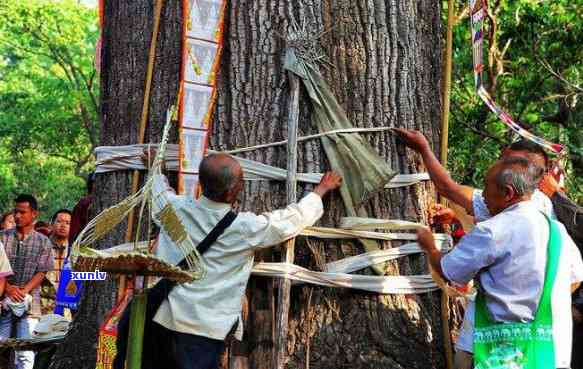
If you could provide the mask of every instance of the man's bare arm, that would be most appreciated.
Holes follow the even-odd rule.
[[[22,291],[26,294],[30,293],[33,289],[37,288],[42,282],[45,277],[46,272],[37,272],[22,289]]]
[[[447,280],[447,279],[444,275],[441,264],[441,260],[442,256],[441,252],[436,248],[434,238],[432,232],[427,228],[421,228],[417,230],[417,241],[420,247],[426,252],[427,258],[432,269],[439,274],[442,279]]]
[[[462,185],[453,180],[448,172],[441,164],[432,151],[427,140],[421,132],[399,128],[394,130],[408,147],[420,153],[431,179],[434,183],[439,193],[450,200],[464,208],[468,214],[473,214],[473,208],[472,199],[474,188]]]

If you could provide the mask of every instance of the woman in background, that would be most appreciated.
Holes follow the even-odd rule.
[[[15,223],[14,216],[12,211],[4,213],[0,219],[0,231],[14,228],[16,224]]]

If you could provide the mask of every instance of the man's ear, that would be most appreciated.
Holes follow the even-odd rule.
[[[516,195],[516,192],[513,186],[507,184],[507,185],[504,186],[505,198],[506,201],[508,202],[513,201]]]

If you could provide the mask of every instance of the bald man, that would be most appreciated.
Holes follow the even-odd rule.
[[[169,331],[172,343],[172,357],[177,363],[173,367],[181,369],[209,369],[218,367],[219,356],[223,350],[225,337],[232,331],[239,341],[243,333],[241,322],[242,299],[253,266],[254,254],[259,249],[278,245],[300,233],[304,228],[315,224],[323,213],[322,197],[341,185],[342,177],[329,171],[323,177],[319,185],[296,204],[291,204],[283,209],[257,215],[249,212],[240,212],[234,221],[200,259],[207,273],[203,279],[188,283],[177,285],[158,309],[153,320]],[[199,178],[203,195],[197,200],[190,194],[186,196],[176,196],[170,186],[166,188],[171,202],[195,244],[200,243],[222,218],[231,211],[244,186],[242,168],[233,157],[223,154],[211,154],[200,163]],[[162,228],[156,255],[175,265],[184,257]]]

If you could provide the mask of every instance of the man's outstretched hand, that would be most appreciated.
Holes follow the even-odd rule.
[[[426,138],[421,132],[414,130],[410,130],[402,128],[395,128],[391,130],[397,133],[399,139],[403,141],[408,147],[418,152],[421,152],[426,149],[430,149],[429,143]]]
[[[318,186],[313,191],[321,197],[324,197],[327,193],[340,187],[342,183],[342,177],[338,174],[332,171],[329,171],[324,174]]]
[[[426,227],[421,228],[417,229],[417,241],[420,247],[427,252],[431,252],[436,250],[435,245],[435,241],[432,233],[430,229]]]
[[[560,192],[561,188],[559,184],[554,178],[552,175],[547,173],[543,178],[539,184],[539,189],[544,193],[550,198],[554,196],[555,193]]]
[[[440,204],[435,204],[428,210],[428,218],[430,226],[438,226],[442,225],[451,224],[456,220],[456,215],[453,209],[444,206]]]

